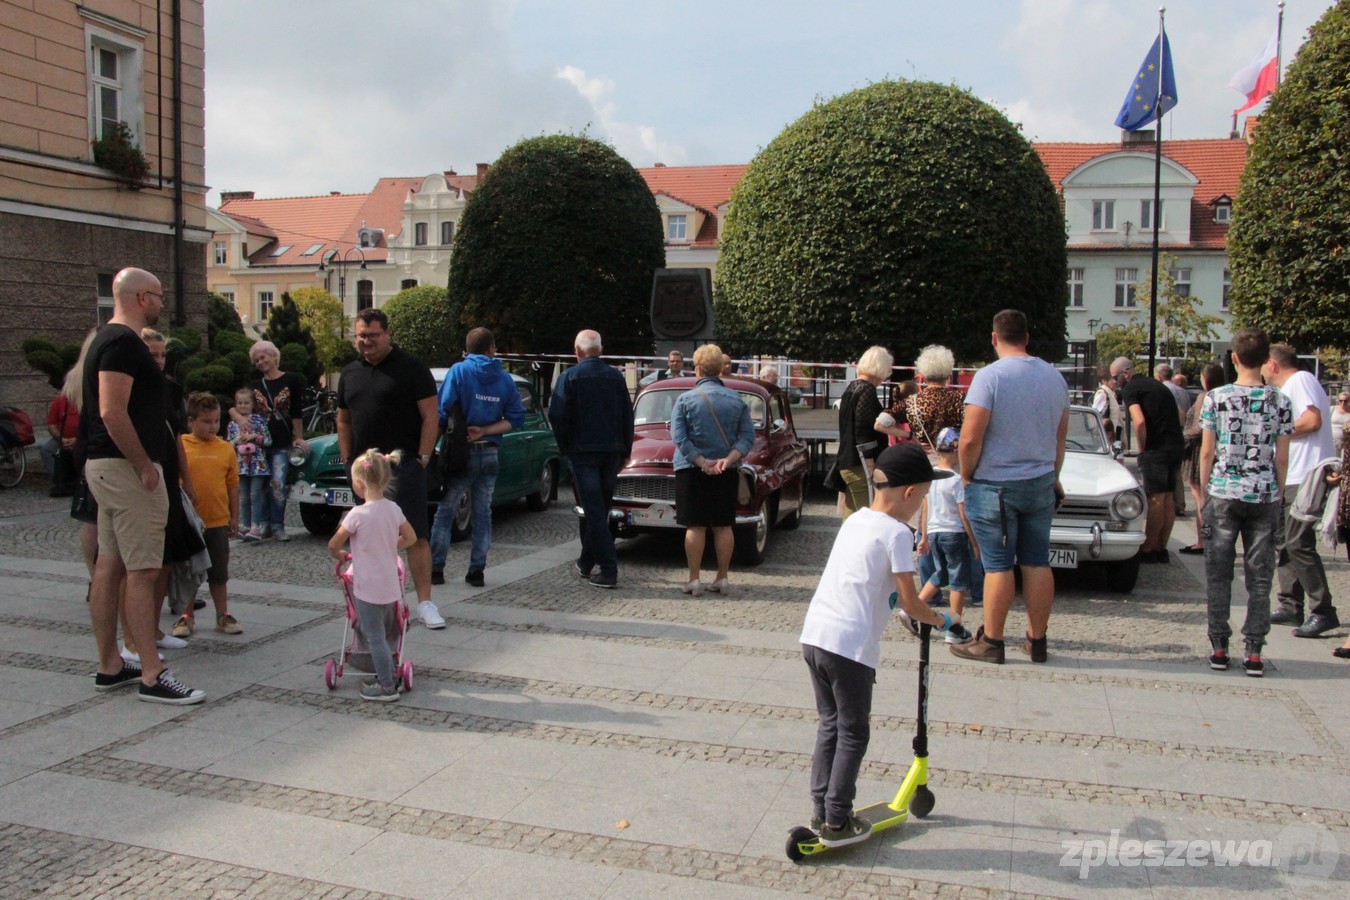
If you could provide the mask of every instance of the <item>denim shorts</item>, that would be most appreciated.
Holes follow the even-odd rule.
[[[934,574],[927,580],[938,588],[946,586],[951,590],[965,593],[971,590],[970,550],[967,535],[963,532],[937,532],[929,534],[930,553],[934,567]]]
[[[1056,479],[1053,471],[1032,479],[1001,482],[974,480],[967,486],[965,494],[966,513],[978,545],[986,572],[1008,572],[1016,565],[1027,567],[1049,567],[1050,529],[1056,506],[1054,487]]]

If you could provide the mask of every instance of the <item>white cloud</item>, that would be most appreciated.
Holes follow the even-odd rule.
[[[603,137],[611,141],[616,151],[637,166],[648,166],[659,161],[673,166],[688,162],[688,154],[682,145],[658,140],[654,126],[620,122],[616,114],[616,105],[611,99],[615,86],[613,80],[589,77],[583,69],[570,65],[565,65],[556,72],[556,78],[571,84],[590,105],[596,117],[595,124]]]

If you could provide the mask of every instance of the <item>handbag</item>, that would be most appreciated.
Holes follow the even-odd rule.
[[[716,415],[715,409],[712,405],[711,400],[704,390],[700,389],[698,391],[707,405],[711,416],[729,452],[732,447],[732,443]],[[742,506],[749,506],[753,500],[750,482],[744,478],[738,478],[737,503]]]
[[[467,435],[467,423],[459,402],[455,401],[450,410],[438,446],[436,464],[442,482],[446,483],[449,479],[464,474],[469,468],[469,445]]]

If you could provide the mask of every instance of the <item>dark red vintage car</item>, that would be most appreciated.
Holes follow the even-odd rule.
[[[756,439],[739,472],[746,481],[740,494],[751,499],[738,505],[735,533],[737,562],[755,565],[763,560],[772,527],[796,528],[802,516],[809,463],[808,446],[796,435],[788,396],[781,388],[752,379],[728,377],[722,383],[739,394],[749,408]],[[610,523],[620,537],[679,528],[675,520],[674,447],[670,432],[670,416],[677,397],[698,383],[694,377],[665,379],[643,388],[635,401],[635,438],[632,454],[620,473]]]

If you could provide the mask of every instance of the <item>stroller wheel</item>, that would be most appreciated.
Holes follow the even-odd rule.
[[[325,660],[324,675],[324,681],[329,690],[335,689],[337,681],[338,672],[336,664],[332,659]]]
[[[413,667],[411,662],[404,662],[400,668],[400,676],[402,680],[405,691],[411,691],[413,688]]]

